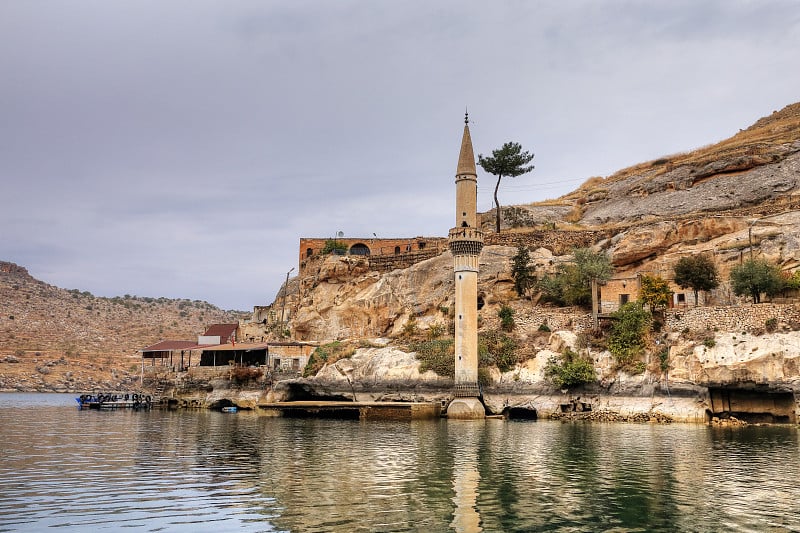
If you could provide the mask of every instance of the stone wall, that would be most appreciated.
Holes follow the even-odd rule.
[[[775,319],[777,328],[795,330],[800,328],[800,306],[793,304],[760,303],[762,304],[746,304],[739,306],[713,307],[697,307],[684,310],[678,309],[669,310],[666,317],[667,327],[674,332],[680,332],[686,329],[693,331],[722,331],[759,333],[765,331],[767,320]]]
[[[613,232],[609,230],[591,230],[575,231],[553,230],[532,230],[523,232],[489,233],[484,234],[485,245],[498,245],[514,247],[523,245],[532,250],[539,248],[547,248],[557,255],[564,255],[569,253],[575,248],[588,247],[602,240],[613,236]]]
[[[362,250],[366,247],[369,251],[369,256],[392,256],[434,250],[443,251],[446,247],[447,239],[440,237],[424,237],[418,236],[411,238],[336,238],[336,242],[344,244],[350,249],[355,245]],[[299,246],[299,264],[301,272],[310,264],[309,260],[318,256],[330,239],[326,238],[301,238]]]

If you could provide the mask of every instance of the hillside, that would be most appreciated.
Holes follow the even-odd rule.
[[[667,156],[623,169],[606,178],[598,177],[590,178],[576,190],[555,200],[504,208],[504,218],[509,228],[547,224],[553,222],[593,227],[602,226],[622,227],[644,221],[671,219],[701,214],[760,215],[785,211],[798,205],[798,174],[800,170],[800,103],[794,103],[760,120],[726,140],[688,152]],[[484,227],[489,228],[492,219],[489,212],[484,218]]]
[[[480,259],[481,318],[485,330],[495,324],[498,306],[516,301],[511,274],[511,258],[520,244],[531,250],[534,274],[540,277],[568,259],[572,246],[592,246],[610,255],[618,276],[634,276],[644,271],[666,276],[680,256],[711,252],[724,279],[746,251],[777,263],[785,272],[800,269],[800,104],[792,104],[720,143],[627,168],[607,178],[591,178],[575,192],[553,201],[503,207],[503,233],[493,233],[493,212],[481,214],[486,244]],[[297,279],[293,285],[292,330],[301,339],[333,339],[400,334],[412,316],[420,328],[449,321],[442,311],[453,307],[452,262],[448,251],[440,256],[384,275],[369,271],[363,258],[332,258],[318,269]],[[739,304],[744,299],[734,297],[726,283],[714,294],[716,304]],[[544,312],[518,301],[521,314]]]
[[[25,268],[8,262],[0,262],[0,390],[17,389],[21,378],[26,380],[22,387],[26,390],[50,388],[80,390],[90,384],[89,379],[115,386],[131,374],[138,376],[135,365],[141,360],[136,350],[164,339],[195,339],[209,324],[234,321],[238,318],[205,302],[131,296],[112,298],[96,297],[87,292],[59,288],[33,278]]]

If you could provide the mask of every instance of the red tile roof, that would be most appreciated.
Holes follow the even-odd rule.
[[[214,324],[210,326],[203,335],[206,336],[219,336],[223,342],[227,341],[232,334],[238,329],[238,323],[234,323],[232,324]]]
[[[195,341],[175,340],[164,340],[142,349],[139,351],[144,352],[168,351],[177,350],[183,350],[197,348],[197,344]]]

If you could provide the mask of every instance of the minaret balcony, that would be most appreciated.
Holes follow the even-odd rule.
[[[448,237],[448,245],[453,255],[479,255],[483,246],[483,232],[477,228],[469,227],[458,227],[450,229]]]

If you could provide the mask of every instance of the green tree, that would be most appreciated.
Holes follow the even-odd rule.
[[[639,302],[631,302],[622,306],[612,315],[615,319],[608,340],[608,349],[616,359],[620,367],[630,367],[636,358],[643,352],[646,345],[646,336],[651,331],[652,317],[650,313],[642,308]]]
[[[505,176],[510,177],[515,177],[530,172],[535,167],[528,164],[533,160],[534,155],[522,150],[522,146],[514,142],[506,142],[500,149],[492,150],[492,157],[485,157],[479,153],[478,160],[479,165],[488,173],[497,176],[497,180],[494,192],[494,198],[496,210],[496,233],[500,233],[501,218],[500,205],[498,199],[498,191],[501,179]]]
[[[667,281],[658,276],[643,275],[640,280],[641,284],[639,294],[639,300],[648,306],[652,312],[665,309],[669,304],[670,299],[672,292]]]
[[[734,293],[739,296],[749,294],[752,298],[754,303],[759,303],[761,298],[762,293],[772,296],[782,291],[783,283],[780,269],[776,266],[763,259],[751,259],[735,266],[731,270],[730,276],[733,287]]]
[[[719,279],[716,266],[712,259],[706,255],[694,255],[681,258],[676,264],[674,268],[675,283],[682,288],[690,288],[694,291],[695,305],[698,306],[698,295],[699,291],[709,291],[719,286]]]
[[[332,239],[327,239],[322,250],[321,250],[320,254],[323,255],[331,253],[338,254],[343,254],[347,252],[348,248],[348,244]]]
[[[531,272],[530,261],[530,256],[527,248],[520,244],[515,255],[512,260],[512,269],[511,273],[514,280],[515,290],[520,297],[525,296],[534,283],[534,278]]]
[[[562,305],[578,305],[587,306],[592,302],[591,287],[592,280],[602,283],[610,279],[613,272],[610,260],[607,255],[601,252],[596,252],[588,248],[578,248],[573,251],[573,262],[561,263],[557,266],[555,276],[545,276],[538,282],[538,289],[542,292],[544,299]]]

